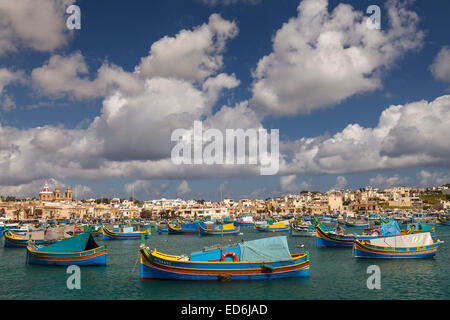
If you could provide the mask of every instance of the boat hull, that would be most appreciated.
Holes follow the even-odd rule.
[[[4,247],[13,248],[13,247],[17,247],[26,248],[28,243],[28,239],[21,235],[10,234],[4,233],[3,236],[3,243]],[[37,240],[33,240],[35,244],[44,245],[48,245],[53,243],[56,241],[48,241],[41,239],[35,239]]]
[[[161,233],[162,232],[168,232],[168,228],[166,227],[156,226],[155,228],[155,232],[156,231]]]
[[[254,227],[254,231],[257,232],[287,232],[291,229],[289,228],[291,227],[287,226],[283,228],[276,228],[264,227],[255,225]]]
[[[90,250],[81,252],[67,253],[52,253],[38,252],[33,250],[29,247],[27,247],[27,260],[29,264],[49,265],[58,266],[78,265],[78,266],[101,265],[106,265],[107,257],[107,250],[105,246],[103,246]]]
[[[202,228],[200,225],[199,230],[199,234],[202,236],[215,236],[213,235],[220,236],[233,235],[237,235],[240,233],[240,229],[239,227],[234,229],[228,230],[218,230],[208,229]]]
[[[234,221],[234,224],[237,226],[253,226],[256,224],[253,222],[238,221]]]
[[[328,232],[323,231],[318,225],[316,228],[316,244],[317,248],[353,248],[353,243],[356,238],[354,235],[332,234]],[[373,239],[381,237],[385,237],[387,236],[371,235],[359,235],[357,239],[368,240]]]
[[[174,259],[167,259],[165,255],[141,249],[141,271],[140,276],[141,280],[161,279],[166,280],[203,281],[220,281],[226,279],[226,281],[251,280],[265,280],[298,277],[309,277],[309,261],[306,254],[295,255],[291,261],[265,262],[206,262],[174,261]]]
[[[353,256],[356,258],[380,258],[389,259],[422,258],[431,258],[435,256],[437,252],[438,242],[428,246],[410,248],[402,248],[382,247],[365,244],[355,240],[353,248]]]
[[[199,228],[192,229],[188,228],[179,228],[169,225],[168,228],[168,233],[169,235],[174,234],[198,234],[199,232]]]
[[[358,223],[354,224],[350,223],[345,223],[345,226],[348,227],[369,227],[369,223]]]
[[[436,224],[434,225],[439,226],[450,226],[450,220],[443,219],[439,217],[437,218],[436,219]]]
[[[102,239],[105,240],[134,240],[139,239],[143,236],[146,238],[151,238],[151,235],[149,230],[134,232],[128,233],[124,233],[111,231],[104,227],[102,231],[103,235]]]

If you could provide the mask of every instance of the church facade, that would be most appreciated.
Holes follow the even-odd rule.
[[[49,187],[47,182],[44,186],[39,193],[39,200],[42,201],[52,201],[56,202],[65,201],[72,201],[72,192],[70,186],[67,186],[66,191],[62,195],[60,189],[57,185],[54,191],[52,191]]]

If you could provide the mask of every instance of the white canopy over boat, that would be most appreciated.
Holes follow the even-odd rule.
[[[423,233],[411,234],[406,235],[371,239],[370,242],[371,245],[386,247],[390,247],[407,248],[425,246],[430,245],[434,243],[430,232]]]

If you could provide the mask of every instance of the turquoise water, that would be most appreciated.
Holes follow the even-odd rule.
[[[66,283],[69,276],[65,267],[52,267],[25,264],[26,250],[19,248],[0,248],[0,299],[147,299],[158,300],[183,299],[203,300],[216,299],[236,300],[243,299],[247,300],[336,299],[450,299],[449,261],[450,257],[450,227],[437,227],[436,237],[445,243],[441,244],[434,259],[399,260],[359,259],[352,258],[352,249],[317,249],[314,237],[287,237],[291,253],[310,251],[310,278],[288,279],[266,281],[222,282],[139,281],[139,263],[137,263],[139,240],[97,240],[98,243],[106,243],[108,247],[108,265],[104,267],[81,267],[81,289],[68,290]],[[182,254],[200,250],[205,246],[213,245],[221,242],[225,243],[249,240],[288,233],[267,234],[263,233],[255,233],[250,227],[240,227],[244,235],[238,236],[216,237],[202,237],[195,235],[172,235],[152,233],[152,238],[145,240],[148,246],[169,254]],[[366,283],[369,276],[366,272],[369,265],[379,265],[381,272],[381,290],[368,290]],[[360,233],[361,229],[350,230]],[[297,248],[302,243],[305,248]]]

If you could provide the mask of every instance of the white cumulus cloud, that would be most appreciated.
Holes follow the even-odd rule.
[[[366,23],[368,16],[346,4],[340,4],[330,13],[327,0],[303,0],[298,7],[298,16],[291,19],[278,30],[273,39],[273,52],[259,60],[254,74],[253,93],[250,103],[252,107],[265,113],[281,116],[308,113],[316,109],[332,106],[353,95],[375,90],[382,86],[381,79],[382,73],[407,51],[418,48],[422,45],[423,33],[416,29],[419,19],[416,13],[407,9],[404,3],[396,1],[387,1],[385,10],[390,26],[380,30],[368,28]]]

